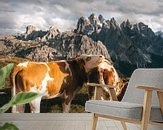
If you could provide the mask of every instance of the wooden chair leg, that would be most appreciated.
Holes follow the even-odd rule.
[[[151,108],[152,96],[152,91],[148,90],[150,91],[145,91],[144,100],[143,113],[141,125],[141,130],[147,130],[148,125],[150,117]]]
[[[98,119],[98,117],[94,112],[93,115],[93,119],[92,126],[92,130],[96,130],[97,123]]]
[[[127,130],[127,126],[126,126],[125,122],[121,121],[122,126],[124,130]]]
[[[161,110],[161,111],[163,115],[163,92],[157,92],[158,97]]]

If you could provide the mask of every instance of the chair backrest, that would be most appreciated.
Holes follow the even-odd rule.
[[[162,68],[159,68],[155,69],[136,69],[133,73],[129,81],[127,89],[125,94],[122,100],[123,101],[125,102],[129,102],[143,104],[144,98],[144,91],[136,88],[138,86],[147,86],[163,88],[163,68],[161,69]],[[156,93],[153,94],[152,102],[152,106],[159,106],[158,98],[157,97]]]

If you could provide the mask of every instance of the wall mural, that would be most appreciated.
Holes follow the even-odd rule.
[[[0,66],[1,68],[10,63],[14,63],[14,66],[10,76],[6,79],[6,83],[0,91],[0,105],[1,107],[10,101],[11,97],[20,92],[35,92],[41,95],[26,105],[13,106],[12,111],[10,107],[7,112],[25,112],[42,113],[79,112],[85,112],[84,109],[85,102],[93,97],[95,88],[86,86],[87,81],[88,82],[107,84],[116,86],[116,93],[119,100],[121,100],[125,92],[127,86],[127,82],[133,71],[137,68],[158,68],[163,67],[163,34],[161,31],[155,32],[145,23],[141,22],[135,23],[131,22],[127,19],[119,24],[115,18],[105,18],[101,15],[92,14],[88,17],[82,16],[77,20],[76,27],[74,26],[71,30],[61,31],[56,26],[52,26],[46,31],[37,29],[32,25],[28,25],[26,28],[26,32],[12,35],[8,34],[0,35]],[[109,99],[109,96],[103,91],[103,99]],[[102,73],[103,79],[100,78]]]

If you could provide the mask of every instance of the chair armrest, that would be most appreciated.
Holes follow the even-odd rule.
[[[159,101],[162,114],[163,116],[163,101],[162,103],[163,97],[163,89],[158,87],[146,86],[139,86],[136,88],[145,90],[144,98],[143,113],[142,119],[142,123],[146,123],[144,121],[146,120],[148,123],[149,121],[151,109],[152,97],[152,93],[153,91],[157,91],[157,94]]]
[[[163,92],[163,88],[156,87],[146,86],[140,86],[136,87],[138,89],[142,89],[148,91],[156,91]]]

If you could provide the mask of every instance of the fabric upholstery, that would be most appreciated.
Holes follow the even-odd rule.
[[[122,101],[127,102],[142,104],[143,104],[144,100],[144,90],[137,89],[136,87],[139,86],[147,86],[163,88],[163,69],[136,69],[133,73],[130,79],[127,89],[123,98]],[[153,94],[152,102],[152,106],[159,106],[158,99],[155,91]]]
[[[127,119],[137,120],[141,120],[142,114],[143,106],[142,104],[130,103],[125,102],[109,101],[95,100],[91,100],[86,102],[85,110],[89,112],[91,112],[99,114],[107,115],[115,117],[119,117]],[[163,116],[161,114],[160,108],[156,107],[153,107],[151,113],[151,119],[149,120],[159,122],[163,122]]]

